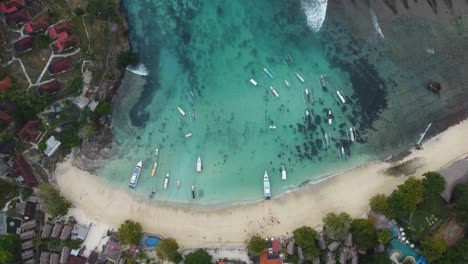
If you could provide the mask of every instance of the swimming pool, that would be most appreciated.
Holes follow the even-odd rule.
[[[157,245],[161,240],[160,238],[152,236],[150,236],[145,239],[145,245],[148,247],[153,247]]]

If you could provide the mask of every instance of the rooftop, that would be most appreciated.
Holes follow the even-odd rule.
[[[61,142],[57,140],[54,136],[51,136],[46,142],[46,146],[47,146],[44,152],[48,157],[52,156],[58,149],[61,144]]]
[[[4,91],[12,86],[12,82],[10,77],[9,76],[5,76],[1,81],[0,79],[0,92],[3,91]]]
[[[39,32],[48,28],[49,24],[48,20],[46,16],[41,16],[34,21],[26,23],[25,28],[26,32],[31,33]]]
[[[35,177],[30,166],[26,161],[22,155],[20,155],[15,158],[14,163],[12,170],[13,174],[17,176],[17,177],[21,177],[25,185],[30,186],[28,187],[33,187],[37,186],[38,182]]]

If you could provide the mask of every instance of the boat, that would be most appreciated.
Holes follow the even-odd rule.
[[[255,86],[259,85],[258,84],[254,79],[250,79],[250,83],[254,85]]]
[[[158,163],[157,161],[159,153],[159,149],[157,148],[156,147],[155,152],[156,159],[155,161],[152,168],[151,172],[151,176],[155,176],[157,169]]]
[[[197,167],[196,165],[197,172],[201,172],[202,170],[202,163],[201,156],[199,156],[197,160]]]
[[[272,86],[270,86],[270,88],[273,94],[277,97],[279,97],[280,96],[277,90]]]
[[[290,84],[288,80],[284,80],[286,87],[290,87]]]
[[[299,72],[295,72],[297,78],[303,83],[305,82],[305,80],[303,76]]]
[[[340,100],[343,104],[347,102],[346,101],[344,97],[340,92],[341,91],[336,91],[337,94]]]
[[[273,78],[273,74],[269,69],[265,68],[263,68],[263,69],[265,73],[269,78]]]
[[[291,57],[288,53],[285,53],[282,57],[281,55],[283,62],[287,65],[289,65],[295,62],[293,60]]]
[[[194,185],[191,186],[192,198],[195,199],[196,198],[195,187]]]
[[[269,175],[268,177],[267,170],[266,172],[265,170],[263,183],[264,187],[264,198],[267,200],[271,199],[271,193],[270,186]]]
[[[182,116],[185,116],[186,113],[184,111],[181,107],[177,107],[177,108],[179,112]]]
[[[286,168],[284,164],[281,166],[281,175],[283,180],[286,180],[287,176]]]
[[[310,92],[308,88],[305,89],[305,95],[307,103],[308,102],[310,102]]]
[[[341,154],[343,159],[346,160],[347,159],[345,150],[343,146],[341,148]]]
[[[350,133],[351,141],[354,142],[355,141],[355,137],[354,132],[352,127],[350,127]]]
[[[308,123],[312,122],[311,121],[310,113],[309,110],[305,110],[305,121]]]
[[[325,135],[325,140],[327,147],[329,144],[329,138],[326,132]]]
[[[191,137],[192,135],[192,133],[188,133],[184,136],[187,138]]]
[[[328,115],[328,121],[329,125],[332,125],[332,121],[333,117],[331,110],[329,110]]]
[[[163,187],[164,185],[164,189],[167,189],[169,182],[169,173],[167,173],[165,177]]]
[[[180,180],[177,180],[176,183],[176,187],[179,188],[180,188],[180,184],[181,184]]]
[[[131,188],[135,188],[137,184],[139,177],[139,176],[141,172],[142,165],[142,161],[139,161],[134,169],[129,182],[129,187]]]
[[[272,129],[276,129],[276,125],[269,125],[269,128]]]
[[[320,77],[320,82],[323,89],[326,89],[327,87],[327,76],[325,74],[321,74]]]

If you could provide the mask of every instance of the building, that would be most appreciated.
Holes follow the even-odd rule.
[[[112,262],[115,263],[119,260],[121,252],[121,246],[117,239],[113,237],[111,237],[108,241],[105,247],[103,254],[107,260]]]
[[[23,142],[29,141],[34,142],[36,142],[42,133],[38,129],[39,120],[29,120],[18,133],[17,135],[19,139]]]
[[[89,228],[82,225],[76,224],[73,227],[71,234],[72,234],[71,239],[75,240],[79,240],[84,241],[86,237],[88,232],[89,232]]]
[[[6,212],[2,211],[0,211],[0,235],[4,235],[7,234],[7,217]]]
[[[53,228],[51,236],[51,238],[58,238],[60,237],[63,226],[63,224],[57,223],[56,223]]]
[[[56,79],[53,80],[44,84],[39,87],[38,91],[40,95],[43,95],[45,92],[50,93],[54,93],[60,91],[62,88],[62,84]]]
[[[22,241],[27,240],[29,240],[35,237],[36,233],[35,230],[29,230],[31,231],[27,231],[20,234],[20,238]]]
[[[7,21],[11,23],[12,22],[13,22],[19,25],[29,21],[30,19],[29,13],[28,12],[26,8],[24,8],[12,13],[8,14],[7,17]]]
[[[446,184],[445,190],[441,193],[442,198],[449,202],[450,202],[452,197],[452,193],[458,184],[468,184],[468,158],[463,159],[454,162],[448,166],[440,170],[440,174],[445,178]]]
[[[43,228],[41,236],[41,238],[50,238],[51,234],[52,234],[53,224],[49,223],[46,223]]]
[[[11,124],[12,120],[12,117],[5,112],[4,112],[0,110],[0,121],[5,125],[3,126],[7,127]]]
[[[30,34],[39,32],[44,30],[48,28],[50,24],[46,16],[41,16],[34,21],[26,23],[25,28],[26,32]]]
[[[53,38],[57,38],[59,37],[61,33],[68,33],[68,34],[72,33],[72,24],[70,20],[65,20],[52,26],[49,31],[49,35]]]
[[[61,142],[57,140],[54,136],[51,136],[46,142],[46,148],[44,151],[45,154],[49,157],[51,157],[58,149],[61,144]]]
[[[81,256],[75,256],[71,255],[68,260],[68,264],[86,264],[87,259]]]
[[[86,260],[86,264],[96,264],[99,256],[97,252],[96,251],[92,251],[88,257],[87,262]]]
[[[56,48],[57,46],[58,51],[62,51],[76,47],[79,43],[79,40],[75,34],[66,34],[66,37],[62,38],[60,36],[56,43]]]
[[[38,183],[38,182],[34,175],[30,166],[26,161],[22,155],[20,155],[15,158],[14,163],[12,170],[12,173],[22,181],[26,186],[31,187],[36,187]]]
[[[28,221],[24,221],[21,226],[21,228],[22,232],[26,232],[27,231],[32,230],[38,227],[37,221],[35,219]]]
[[[28,36],[23,37],[15,42],[13,44],[15,51],[21,53],[21,52],[25,52],[33,49],[33,37],[28,35]]]
[[[60,257],[60,264],[67,264],[68,260],[70,256],[71,248],[67,246],[64,246],[62,249]]]
[[[49,264],[50,262],[50,254],[51,256],[50,252],[48,252],[42,251],[40,257],[40,264]]]
[[[60,238],[60,240],[68,240],[70,238],[72,229],[73,227],[70,225],[64,225],[64,226],[61,233]]]
[[[72,68],[72,64],[69,58],[67,57],[63,57],[65,58],[61,58],[51,63],[48,69],[48,70],[51,75],[56,74],[58,74],[66,71]]]
[[[4,91],[8,89],[12,86],[12,82],[10,77],[9,76],[5,76],[1,81],[0,79],[0,92]]]
[[[25,6],[23,0],[9,0],[1,2],[0,3],[0,11],[8,15],[9,14],[13,13],[21,9],[25,8]]]

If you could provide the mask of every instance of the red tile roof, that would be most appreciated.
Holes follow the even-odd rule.
[[[14,43],[14,47],[17,52],[23,52],[33,48],[33,37],[31,36],[27,36],[20,39]]]
[[[280,259],[268,259],[268,255],[266,251],[264,251],[260,256],[260,264],[280,264],[282,263]]]
[[[70,33],[72,32],[72,24],[70,20],[66,20],[57,24],[52,27],[51,28],[49,32],[50,36],[54,38],[57,38],[59,33],[65,32]]]
[[[28,33],[34,33],[43,30],[47,29],[50,24],[49,23],[47,17],[43,16],[39,18],[32,22],[30,22],[26,23],[25,28]]]
[[[37,128],[37,126],[39,123],[39,121],[37,120],[29,120],[23,127],[19,132],[18,134],[17,134],[20,140],[24,142],[25,141],[31,141],[35,142],[37,140],[41,133]]]
[[[280,244],[278,240],[274,240],[273,243],[273,251],[274,253],[278,253],[279,252]]]
[[[1,81],[0,79],[0,92],[5,90],[11,87],[12,83],[11,78],[8,76],[4,77]]]
[[[14,22],[17,24],[19,24],[30,21],[30,17],[26,8],[24,8],[8,15],[7,18],[8,21]]]
[[[39,87],[40,92],[46,92],[53,93],[58,91],[62,89],[62,84],[56,79],[53,80],[44,84]]]
[[[67,38],[60,40],[60,39],[56,42],[56,46],[59,51],[65,50],[69,48],[71,48],[77,45],[78,45],[79,41],[76,35],[72,34],[70,35],[68,35]]]
[[[11,123],[12,119],[12,117],[6,113],[2,111],[0,111],[0,121],[1,121],[6,125],[4,126],[8,126]]]
[[[65,71],[71,68],[72,66],[71,62],[69,58],[65,57],[66,58],[61,58],[51,63],[51,64],[48,69],[50,74],[57,74]]]
[[[24,184],[30,187],[34,187],[37,186],[38,182],[34,175],[30,166],[21,154],[15,158],[14,163],[12,170],[13,174],[14,174],[18,177],[22,177],[24,181]]]
[[[22,0],[9,0],[0,3],[0,11],[1,11],[7,14],[13,13],[19,9],[24,8],[24,4]]]
[[[86,258],[80,256],[76,256],[70,255],[68,259],[68,264],[85,264],[86,262]]]

